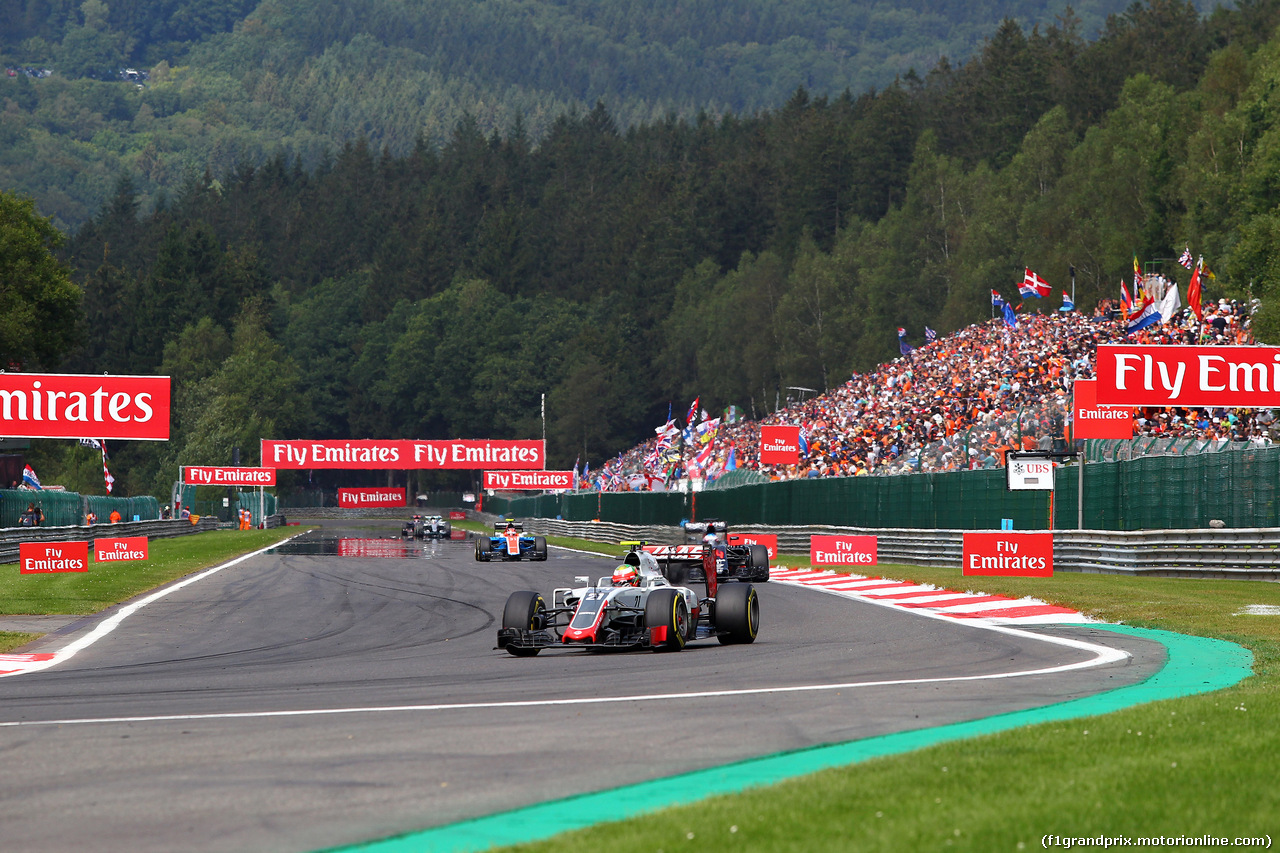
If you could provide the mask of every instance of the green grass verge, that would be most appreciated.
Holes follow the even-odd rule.
[[[523,853],[609,850],[613,853],[690,850],[779,851],[1023,850],[1041,847],[1042,836],[1260,836],[1280,832],[1280,787],[1273,782],[1280,746],[1280,617],[1236,615],[1246,604],[1280,604],[1280,585],[1256,582],[1166,579],[1065,573],[1049,578],[964,578],[958,570],[882,564],[876,574],[960,590],[1036,598],[1082,610],[1104,620],[1228,640],[1249,648],[1255,655],[1255,676],[1217,693],[1156,702],[1097,717],[1035,725],[826,771],[787,782],[600,826],[509,849]],[[808,565],[807,559],[784,555],[776,562],[791,567]]]
[[[240,531],[236,530],[214,531],[173,538],[152,540],[149,544],[149,560],[133,562],[91,563],[89,572],[22,575],[17,563],[0,565],[0,615],[87,615],[124,601],[163,584],[279,541],[301,532],[302,528],[289,527],[264,530]],[[37,635],[0,632],[0,651],[8,651],[33,640]]]
[[[34,633],[6,632],[0,631],[0,653],[6,652],[19,647],[33,641],[42,635]]]

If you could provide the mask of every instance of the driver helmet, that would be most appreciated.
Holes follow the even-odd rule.
[[[612,577],[612,584],[615,586],[639,586],[640,577],[637,569],[633,566],[624,564],[617,567],[614,571]]]

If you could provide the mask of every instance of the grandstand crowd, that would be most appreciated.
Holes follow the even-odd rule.
[[[582,487],[609,490],[662,489],[683,476],[713,481],[729,472],[744,469],[771,480],[817,477],[887,475],[1003,466],[1006,451],[1065,447],[1071,410],[1071,391],[1074,380],[1093,378],[1096,346],[1108,343],[1165,344],[1252,344],[1248,306],[1226,300],[1204,305],[1203,320],[1185,308],[1166,321],[1129,335],[1119,308],[1106,299],[1089,315],[1074,311],[1046,314],[1021,314],[1012,328],[1000,316],[942,337],[812,399],[795,402],[757,421],[725,423],[700,435],[687,428],[671,450],[661,448],[657,436],[609,461]],[[1270,444],[1280,424],[1272,410],[1181,408],[1135,410],[1135,435],[1195,440],[1199,442]],[[801,426],[802,459],[798,465],[762,465],[759,459],[760,427],[771,423]]]

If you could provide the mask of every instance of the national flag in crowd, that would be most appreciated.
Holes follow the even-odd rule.
[[[699,452],[695,459],[698,468],[705,473],[712,457],[713,445],[710,442],[703,450]]]
[[[809,454],[808,432],[806,427],[802,426],[799,432],[799,446],[802,453],[806,458]]]
[[[43,488],[36,474],[30,465],[26,465],[23,472],[23,483],[31,488],[38,490],[42,490]]]
[[[1141,303],[1143,300],[1143,280],[1144,280],[1138,260],[1135,253],[1133,260],[1133,283],[1134,287],[1133,298],[1136,303]]]
[[[926,341],[931,343],[935,341],[937,337],[937,333],[933,330],[927,326],[925,328],[925,337]]]
[[[905,328],[898,328],[898,335],[900,343],[900,354],[904,356],[913,351],[914,347],[913,347],[905,341],[906,332]]]
[[[1203,322],[1203,310],[1201,292],[1201,274],[1203,266],[1203,260],[1201,258],[1192,275],[1188,288],[1188,294],[1187,299],[1188,305],[1196,316],[1198,321]]]
[[[1144,329],[1161,322],[1161,314],[1154,301],[1147,297],[1128,315],[1126,330],[1128,334],[1133,334]]]
[[[713,420],[705,420],[694,429],[699,443],[709,443],[716,437],[722,420],[718,418]]]
[[[1179,311],[1181,307],[1180,297],[1176,283],[1171,283],[1165,293],[1158,306],[1159,311],[1162,322],[1166,323],[1170,321],[1175,313]]]
[[[695,398],[688,411],[686,418],[686,425],[691,425],[696,417],[699,410],[700,396]]]
[[[1050,294],[1051,290],[1051,286],[1042,278],[1036,273],[1032,271],[1028,268],[1024,268],[1024,278],[1022,283],[1019,288],[1021,297],[1031,297],[1042,298]]]
[[[729,451],[725,468],[726,471],[732,471],[737,469],[736,456],[736,446],[731,445]]]
[[[1003,315],[1004,321],[1008,326],[1012,327],[1016,326],[1017,318],[1013,307],[1006,302],[1003,307]]]
[[[656,435],[661,439],[665,438],[669,440],[674,438],[680,431],[674,420],[669,419],[664,425],[655,429]]]
[[[1004,302],[999,293],[994,288],[991,292],[991,306],[998,308],[1003,306]]]
[[[1121,296],[1121,308],[1123,313],[1126,318],[1132,310],[1133,306],[1133,302],[1126,286],[1122,280],[1120,284]]]
[[[1180,257],[1178,262],[1184,267],[1189,270],[1193,269],[1195,263],[1188,246],[1186,247]]]
[[[1062,305],[1059,310],[1062,312],[1067,312],[1074,311],[1075,309],[1074,303],[1066,291],[1062,291]]]

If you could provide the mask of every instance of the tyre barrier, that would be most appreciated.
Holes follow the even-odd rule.
[[[1216,579],[1280,580],[1280,528],[1242,528],[1238,529],[1189,529],[1144,531],[1054,530],[1054,571]],[[964,531],[823,526],[731,526],[734,533],[768,533],[777,535],[779,552],[807,555],[811,535],[876,535],[879,562],[950,568],[961,568]],[[575,522],[533,518],[523,520],[527,532],[608,542],[643,540],[659,544],[679,544],[685,539],[679,526],[641,526],[604,522]]]

